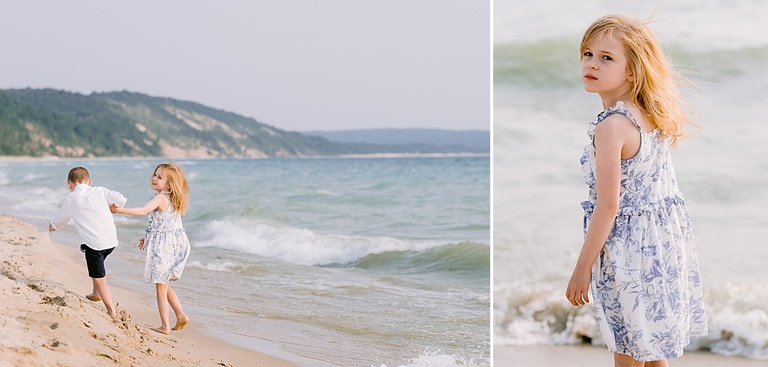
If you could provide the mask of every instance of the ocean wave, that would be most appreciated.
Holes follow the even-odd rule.
[[[230,261],[217,261],[204,263],[196,260],[187,264],[187,267],[213,271],[220,272],[230,272],[240,270],[245,267],[241,264]]]
[[[39,219],[43,218],[48,219],[54,216],[57,210],[66,195],[67,191],[66,187],[62,184],[61,186],[53,189],[41,186],[29,186],[24,189],[24,195],[20,195],[17,189],[4,190],[0,195],[0,202],[8,214],[19,215],[28,218],[32,218]]]
[[[559,39],[548,39],[530,43],[520,43],[500,44],[494,46],[494,82],[529,87],[547,88],[558,87],[572,87],[580,85],[578,45],[574,40],[563,38]]]
[[[308,229],[291,227],[267,223],[255,222],[244,219],[225,219],[208,221],[193,240],[193,247],[216,247],[258,255],[300,265],[315,266],[348,266],[369,255],[390,252],[422,252],[445,244],[441,241],[409,241],[388,237],[375,237],[322,234]]]
[[[0,186],[4,186],[10,184],[10,180],[8,177],[7,173],[4,171],[0,171]]]
[[[565,281],[555,284],[550,282],[536,283],[509,283],[495,286],[494,323],[495,345],[572,345],[585,343],[600,346],[606,346],[596,322],[593,306],[573,307],[564,297]],[[764,285],[736,286],[729,283],[724,290],[707,292],[705,300],[708,319],[709,335],[693,339],[687,350],[703,350],[727,356],[737,356],[755,359],[768,360],[768,310],[765,305],[768,304],[768,286]]]
[[[398,365],[398,367],[455,367],[459,366],[466,367],[482,367],[489,366],[487,355],[476,357],[467,357],[460,354],[443,351],[439,349],[426,349],[419,357],[409,359],[407,364]],[[386,363],[379,366],[382,367],[387,367]],[[481,354],[487,354],[487,349],[486,351]]]
[[[578,47],[579,40],[567,37],[538,40],[534,42],[496,44],[494,48],[494,81],[499,84],[512,85],[527,88],[545,89],[558,88],[572,88],[580,86],[579,67],[580,63]],[[765,81],[767,76],[761,72],[768,63],[768,45],[748,45],[733,49],[711,48],[696,48],[684,43],[668,43],[663,46],[684,76],[698,83],[716,83],[731,82],[735,79],[750,80],[754,78]]]
[[[484,244],[465,242],[456,244],[450,244],[432,248],[424,251],[391,251],[367,255],[352,264],[356,267],[366,269],[383,269],[401,272],[454,272],[490,274],[490,247]]]

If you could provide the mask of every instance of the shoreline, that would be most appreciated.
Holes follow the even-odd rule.
[[[132,160],[168,160],[172,161],[189,160],[270,160],[293,159],[380,159],[407,158],[490,158],[492,153],[478,153],[469,152],[465,153],[382,153],[360,154],[325,155],[307,156],[267,157],[260,158],[246,157],[181,157],[127,156],[105,157],[69,157],[47,156],[43,157],[21,156],[4,156],[0,155],[0,163],[27,162],[41,162],[75,160],[99,160],[103,161]]]
[[[496,344],[493,349],[494,353],[492,362],[494,367],[537,367],[560,366],[582,367],[613,366],[613,356],[606,347],[595,347],[587,345],[580,345],[576,346],[566,345],[559,346],[541,345],[524,346],[502,345]],[[765,366],[767,361],[748,359],[741,357],[728,357],[707,352],[698,351],[686,352],[679,358],[669,360],[669,365],[673,367],[714,367],[718,366],[739,367],[752,367]]]
[[[224,337],[220,338],[193,319],[183,330],[173,332],[167,336],[150,330],[159,320],[156,308],[140,293],[110,284],[110,289],[118,309],[118,317],[110,320],[102,303],[90,302],[83,296],[91,291],[91,283],[79,253],[64,245],[52,242],[47,234],[33,225],[8,215],[0,214],[0,252],[3,256],[0,280],[0,296],[4,300],[0,306],[0,360],[15,365],[38,366],[58,365],[67,366],[95,365],[124,366],[146,365],[159,366],[230,366],[263,365],[279,367],[293,367],[298,365],[293,362],[228,342]]]

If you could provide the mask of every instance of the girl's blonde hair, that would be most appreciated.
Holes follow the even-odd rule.
[[[654,34],[646,22],[621,15],[607,15],[598,19],[585,31],[580,46],[582,58],[588,45],[599,37],[606,36],[613,36],[623,44],[628,58],[627,67],[630,74],[634,76],[633,88],[630,92],[634,103],[641,107],[648,115],[651,122],[658,130],[661,136],[671,138],[671,145],[675,145],[678,138],[684,137],[683,127],[685,123],[693,124],[688,115],[683,109],[683,100],[679,93],[677,86],[686,82],[673,70],[672,66],[666,58]]]
[[[156,172],[158,168],[162,168],[162,174],[167,178],[167,188],[169,197],[171,204],[176,211],[183,214],[187,211],[188,207],[190,188],[184,172],[181,166],[169,162],[158,164],[153,172]]]

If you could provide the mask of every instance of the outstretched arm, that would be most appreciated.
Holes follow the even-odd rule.
[[[142,207],[132,208],[123,208],[113,204],[109,207],[112,213],[120,214],[125,214],[137,216],[142,216],[147,214],[156,209],[163,204],[163,202],[168,200],[162,195],[156,195]]]

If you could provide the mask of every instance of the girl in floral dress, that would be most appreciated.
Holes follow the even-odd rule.
[[[180,279],[190,252],[190,245],[182,223],[181,216],[188,208],[189,185],[181,167],[172,163],[163,163],[156,167],[150,181],[151,188],[158,192],[144,207],[134,208],[111,207],[113,213],[126,214],[140,216],[148,214],[149,222],[145,237],[139,241],[138,247],[146,251],[145,280],[156,285],[157,304],[161,320],[161,326],[152,330],[168,335],[171,330],[180,330],[190,321],[189,317],[184,313],[178,297],[168,283]],[[169,304],[176,316],[176,325],[171,327],[169,321]]]
[[[683,136],[682,127],[689,120],[681,107],[681,100],[676,87],[676,78],[652,32],[644,22],[619,15],[610,15],[599,18],[586,30],[580,46],[582,80],[586,91],[599,94],[604,108],[589,128],[590,139],[580,160],[589,189],[589,200],[583,202],[585,239],[576,265],[566,290],[566,297],[575,307],[590,302],[588,292],[590,287],[600,329],[610,352],[614,353],[615,366],[668,366],[667,359],[679,357],[691,338],[707,334],[702,289],[690,219],[683,196],[678,187],[669,149]]]

